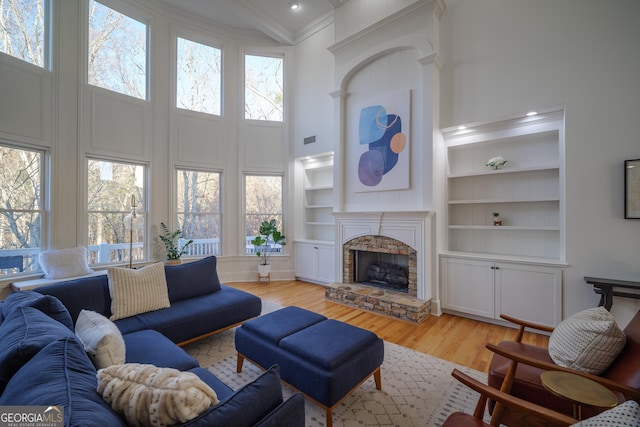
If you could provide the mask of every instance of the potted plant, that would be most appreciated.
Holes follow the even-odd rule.
[[[267,262],[274,251],[276,246],[285,246],[285,237],[278,229],[275,218],[268,221],[266,220],[262,222],[259,228],[259,235],[249,242],[256,248],[256,254],[261,260],[258,269],[259,278],[270,277],[270,264]]]
[[[180,263],[181,256],[187,252],[187,247],[193,243],[192,239],[188,240],[180,249],[179,244],[179,238],[182,234],[181,230],[177,229],[175,231],[171,232],[165,224],[161,222],[160,224],[162,232],[159,236],[165,247],[166,251],[167,263],[172,264]]]

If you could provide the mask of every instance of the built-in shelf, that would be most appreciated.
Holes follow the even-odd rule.
[[[556,197],[544,197],[546,198],[524,199],[475,199],[453,200],[449,200],[448,204],[489,204],[516,203],[526,203],[549,202],[559,202],[559,199]]]
[[[550,170],[558,170],[560,166],[556,164],[554,165],[544,165],[527,167],[511,168],[507,168],[496,170],[492,170],[488,169],[484,171],[478,171],[462,173],[450,174],[449,173],[448,178],[471,177],[477,176],[492,175],[507,174],[527,172],[535,171]]]
[[[526,231],[559,231],[561,227],[557,226],[503,226],[481,225],[448,225],[449,229],[470,230],[490,230],[498,232],[501,231],[511,231],[515,230]]]
[[[332,241],[334,237],[333,198],[333,154],[325,154],[301,160],[303,183],[303,195],[304,199],[303,206],[303,234],[306,241]]]

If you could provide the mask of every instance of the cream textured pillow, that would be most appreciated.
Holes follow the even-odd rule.
[[[572,425],[572,427],[640,427],[640,405],[631,399],[613,408],[578,423]]]
[[[104,316],[96,312],[82,309],[78,316],[75,327],[75,333],[83,344],[86,351],[89,355],[97,369],[104,368],[113,365],[119,365],[125,363],[125,343],[121,333],[115,324]]]
[[[87,275],[94,271],[88,266],[87,253],[86,247],[73,247],[64,249],[52,250],[40,252],[38,256],[38,263],[45,274],[45,278],[50,279],[59,279]]]
[[[98,385],[97,391],[112,408],[123,415],[129,424],[136,426],[165,426],[185,423],[219,402],[216,393],[195,374],[188,372],[182,372],[172,368],[158,368],[152,364],[130,364],[116,365],[97,371]]]
[[[138,314],[169,307],[170,305],[164,267],[164,263],[160,262],[139,269],[117,268],[108,268],[108,275],[109,288],[111,299],[111,321],[132,316]]]
[[[627,338],[617,325],[613,316],[603,307],[595,307],[577,313],[562,321],[552,332],[549,342],[549,353],[553,361],[560,366],[568,367],[593,374],[598,375],[608,368],[622,350]]]

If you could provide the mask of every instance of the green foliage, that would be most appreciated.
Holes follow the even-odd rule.
[[[285,246],[285,236],[278,230],[275,219],[271,219],[270,221],[263,221],[260,226],[259,231],[259,235],[254,238],[250,243],[257,247],[256,255],[261,258],[261,264],[267,265],[269,257],[270,257],[274,250],[275,245]],[[267,244],[271,242],[271,246]]]
[[[178,240],[182,233],[180,229],[170,232],[166,225],[162,221],[160,225],[163,232],[159,236],[165,246],[166,250],[167,259],[170,260],[180,259],[183,254],[187,253],[187,247],[194,242],[190,239],[180,250],[179,247]]]

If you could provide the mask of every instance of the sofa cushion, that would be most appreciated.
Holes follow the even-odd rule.
[[[294,306],[289,306],[267,314],[258,318],[243,323],[242,328],[263,338],[277,346],[282,339],[316,324],[326,320],[325,316]],[[268,315],[268,322],[264,317]]]
[[[0,389],[5,386],[18,370],[43,348],[53,341],[63,338],[76,338],[74,334],[65,326],[33,307],[19,306],[8,315],[0,327],[0,374]]]
[[[97,385],[96,371],[76,337],[61,339],[50,343],[39,352],[15,374],[0,397],[0,405],[19,405],[58,406],[64,407],[64,426],[69,427],[82,427],[125,426],[124,422],[99,395],[96,391]]]
[[[59,279],[87,275],[94,271],[88,266],[87,247],[74,247],[71,248],[43,251],[38,254],[38,262],[40,266],[45,274],[45,278],[50,279]]]
[[[217,258],[213,255],[200,260],[171,266],[165,266],[165,272],[170,301],[172,302],[196,297],[215,292],[221,290],[221,285],[217,273]]]
[[[640,405],[631,399],[613,408],[585,420],[572,425],[572,427],[640,427]]]
[[[598,375],[605,371],[616,358],[625,346],[626,337],[618,326],[613,316],[603,307],[595,307],[577,313],[564,320],[554,329],[549,340],[549,353],[554,362],[558,365],[575,369]]]
[[[215,406],[208,409],[198,417],[183,425],[193,427],[205,427],[209,426],[224,427],[245,427],[252,426],[277,407],[283,402],[282,391],[280,380],[279,367],[274,365],[256,379],[242,387],[227,399]]]
[[[109,288],[111,299],[111,320],[116,320],[159,309],[170,307],[164,267],[163,263],[159,262],[139,269],[133,269],[112,267],[108,269]]]
[[[24,291],[22,292],[13,292],[6,298],[2,306],[3,315],[6,317],[17,307],[22,306],[26,306],[35,308],[66,326],[73,331],[73,322],[69,312],[60,300],[50,295],[43,295],[37,292],[31,291]]]
[[[180,371],[170,368],[160,368],[147,364],[124,364],[111,366],[98,371],[98,391],[114,410],[122,414],[130,424],[135,425],[167,426],[185,422],[196,417],[212,405],[218,404],[216,393],[194,373]]]
[[[76,323],[75,330],[76,334],[84,346],[85,350],[89,355],[96,368],[100,369],[108,366],[125,363],[125,344],[122,335],[116,325],[104,316],[93,311],[87,310],[82,310],[79,315]]]
[[[123,336],[126,349],[126,359],[125,363],[134,363],[151,364],[160,367],[174,368],[183,371],[191,369],[199,366],[198,362],[182,348],[177,346],[170,340],[159,332],[149,329],[147,329],[126,334]],[[153,352],[148,350],[153,348]]]

